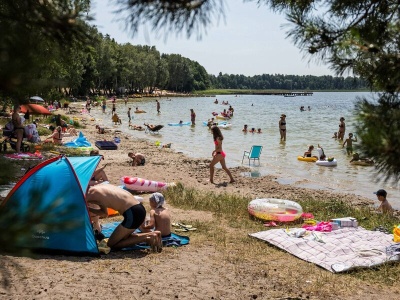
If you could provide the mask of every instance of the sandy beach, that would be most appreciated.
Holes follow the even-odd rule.
[[[173,222],[185,222],[191,224],[204,224],[196,231],[184,233],[191,238],[190,245],[177,248],[164,248],[161,254],[148,251],[124,251],[112,252],[99,258],[41,255],[31,258],[9,255],[1,256],[1,281],[0,294],[2,299],[206,299],[372,299],[378,297],[384,299],[398,299],[400,291],[399,284],[385,285],[372,283],[360,276],[351,276],[347,274],[336,275],[250,237],[244,229],[231,227],[220,217],[207,212],[182,210],[169,205],[167,200],[167,206],[171,212]],[[104,159],[100,165],[108,164],[105,170],[111,184],[120,185],[120,176],[134,176],[163,182],[179,182],[188,187],[219,193],[233,193],[243,195],[253,199],[259,197],[269,197],[296,200],[296,199],[313,198],[322,201],[335,197],[355,205],[373,205],[373,201],[356,195],[300,188],[289,185],[280,185],[273,176],[253,178],[241,175],[248,170],[245,166],[230,169],[236,181],[233,185],[223,170],[216,169],[215,185],[209,183],[209,163],[211,157],[199,159],[189,158],[171,148],[160,148],[148,141],[120,134],[117,128],[111,128],[104,134],[98,134],[95,128],[96,122],[85,117],[82,121],[86,126],[82,131],[93,146],[96,140],[112,140],[116,135],[122,140],[117,150],[99,150]],[[127,154],[132,151],[144,154],[146,158],[145,166],[131,167]],[[256,246],[257,251],[249,255],[245,249],[250,245]],[[222,244],[215,241],[222,237],[226,241]],[[120,216],[101,221],[120,220]],[[143,194],[144,200],[148,203],[148,194]],[[395,271],[400,272],[400,266],[394,266]],[[209,145],[211,154],[213,145],[211,140]]]

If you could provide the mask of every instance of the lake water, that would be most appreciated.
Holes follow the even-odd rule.
[[[250,150],[252,145],[262,145],[261,166],[251,165],[253,171],[243,175],[248,176],[275,175],[281,183],[311,188],[324,189],[358,194],[377,201],[374,191],[383,188],[387,190],[389,203],[400,210],[400,184],[387,184],[375,182],[376,174],[373,167],[354,166],[349,163],[350,159],[339,141],[332,138],[334,132],[338,130],[339,119],[343,116],[346,120],[346,136],[354,130],[353,121],[353,110],[356,97],[363,96],[369,97],[371,93],[330,92],[320,93],[309,96],[290,97],[254,95],[203,97],[173,98],[160,98],[161,114],[157,114],[155,98],[137,103],[129,101],[127,106],[123,103],[117,103],[117,112],[122,120],[122,125],[113,127],[111,119],[111,103],[107,107],[107,111],[104,115],[99,107],[92,109],[91,114],[107,127],[117,128],[135,137],[148,139],[155,142],[172,143],[172,148],[189,156],[198,158],[205,157],[210,158],[214,147],[212,135],[203,122],[212,117],[212,112],[220,112],[230,106],[220,104],[224,101],[228,101],[234,108],[234,117],[229,121],[233,126],[229,129],[221,129],[224,136],[224,150],[227,154],[226,161],[229,167],[241,165],[243,150]],[[305,152],[309,144],[323,146],[326,156],[334,156],[338,162],[337,167],[325,167],[297,160],[297,156]],[[157,134],[147,134],[143,131],[128,130],[127,111],[130,106],[133,112],[136,106],[148,113],[136,114],[132,112],[133,119],[132,124],[141,125],[145,123],[166,126]],[[286,114],[287,141],[281,143],[278,124],[281,114]],[[196,114],[196,126],[169,126],[166,124],[190,121],[190,111],[192,107]],[[242,133],[243,124],[248,124],[249,128],[262,128],[262,134]],[[300,106],[311,107],[310,111],[300,111]],[[214,104],[215,97],[219,100],[219,104]],[[248,166],[248,159],[243,163]]]

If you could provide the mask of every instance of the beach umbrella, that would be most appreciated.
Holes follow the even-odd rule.
[[[34,96],[30,97],[30,100],[33,100],[39,102],[44,102],[44,99],[38,96]]]
[[[21,113],[25,113],[28,112],[32,115],[51,115],[51,112],[46,108],[40,105],[36,104],[24,104],[22,105],[21,106]]]

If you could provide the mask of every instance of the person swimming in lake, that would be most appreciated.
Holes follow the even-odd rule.
[[[245,124],[242,130],[243,132],[247,132],[248,130],[248,126],[249,125]]]
[[[373,165],[374,163],[374,161],[368,158],[361,158],[359,154],[357,153],[358,152],[354,153],[351,160],[350,159],[350,163],[355,162],[361,162],[369,165]]]
[[[256,129],[254,128],[250,128],[252,129],[248,132],[253,133],[257,132],[256,131]]]
[[[257,133],[262,133],[261,128],[258,128],[257,131]]]

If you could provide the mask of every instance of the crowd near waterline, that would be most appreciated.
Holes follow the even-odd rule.
[[[242,174],[248,176],[274,175],[280,183],[305,187],[330,190],[361,195],[376,200],[373,192],[379,188],[385,188],[390,195],[392,205],[396,208],[400,208],[400,193],[398,184],[375,182],[377,177],[373,166],[354,165],[350,162],[357,151],[357,145],[353,111],[356,97],[369,97],[370,93],[315,93],[311,96],[287,98],[280,96],[236,95],[209,97],[169,98],[149,99],[141,102],[125,101],[116,101],[115,111],[121,120],[121,124],[112,123],[112,101],[107,101],[102,107],[92,108],[91,114],[101,126],[116,128],[134,137],[150,139],[160,146],[167,145],[190,156],[211,158],[211,154],[214,149],[212,133],[204,123],[233,107],[234,116],[228,120],[214,119],[219,122],[228,122],[231,126],[221,130],[224,137],[225,162],[228,168],[240,165],[243,157],[243,152],[249,150],[252,145],[263,145],[260,166],[251,164],[252,172]],[[320,167],[312,163],[307,163],[297,160],[297,156],[303,155],[310,145],[317,147],[318,143],[322,146],[327,157],[334,157],[339,162],[335,168]],[[145,133],[145,124],[165,126],[155,134]],[[189,126],[168,126],[168,124],[179,124],[179,121]],[[144,130],[131,130],[136,126]],[[244,133],[244,125],[250,129]],[[194,116],[195,125],[192,125]],[[254,134],[250,131],[254,128]],[[344,136],[342,141],[342,131]]]

